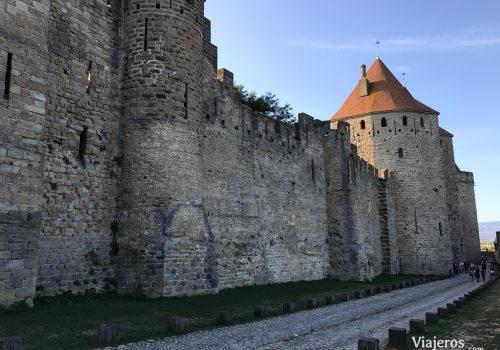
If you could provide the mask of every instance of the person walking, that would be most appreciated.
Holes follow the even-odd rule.
[[[480,280],[480,271],[479,266],[476,266],[475,269],[475,276],[477,280],[478,284]]]
[[[469,272],[469,274],[471,278],[471,282],[473,282],[474,278],[474,273],[475,271],[473,267],[470,267]]]

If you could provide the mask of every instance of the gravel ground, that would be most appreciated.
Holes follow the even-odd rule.
[[[437,310],[478,286],[477,282],[471,282],[469,277],[464,274],[458,277],[394,291],[362,299],[256,322],[169,338],[159,341],[147,341],[121,346],[114,349],[127,350],[138,350],[223,349],[265,349],[269,350],[284,349],[357,349],[357,339],[363,336],[379,338],[382,345],[387,342],[389,327],[409,328],[409,319],[425,319],[425,313]]]

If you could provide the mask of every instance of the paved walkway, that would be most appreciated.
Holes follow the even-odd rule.
[[[119,347],[119,349],[140,350],[223,349],[334,349],[338,350],[357,349],[357,340],[364,335],[380,339],[383,345],[387,340],[389,327],[403,327],[408,329],[410,318],[425,319],[425,312],[436,312],[437,308],[444,306],[478,286],[477,282],[471,282],[469,277],[464,274],[458,277],[376,295],[371,297],[270,319],[262,321],[180,336],[157,341],[142,342]]]

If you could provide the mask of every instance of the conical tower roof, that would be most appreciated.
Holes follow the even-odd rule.
[[[439,114],[438,112],[418,101],[411,94],[398,80],[380,59],[377,58],[366,74],[369,84],[368,96],[361,96],[360,91],[357,85],[353,91],[340,109],[330,120],[337,120],[350,117],[374,113],[393,111],[410,111],[433,114]]]

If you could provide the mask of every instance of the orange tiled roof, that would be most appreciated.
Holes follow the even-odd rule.
[[[436,114],[440,114],[439,113],[415,99],[410,93],[394,76],[391,72],[380,59],[376,59],[366,74],[370,84],[368,96],[361,97],[358,84],[340,109],[330,120],[336,120],[371,113],[393,111],[411,111]]]

